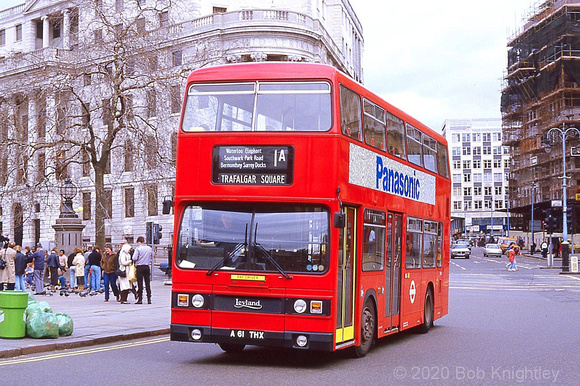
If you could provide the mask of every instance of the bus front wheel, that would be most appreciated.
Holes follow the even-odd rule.
[[[219,346],[224,352],[229,353],[237,353],[242,352],[246,345],[242,344],[237,344],[223,343],[219,343]]]
[[[424,318],[423,323],[420,327],[420,333],[427,333],[433,325],[434,317],[434,301],[432,292],[430,287],[426,293],[425,297],[424,310]]]
[[[358,358],[364,357],[370,350],[374,342],[375,337],[376,325],[376,314],[373,302],[369,298],[365,304],[361,316],[361,330],[360,345],[355,346],[355,352]]]

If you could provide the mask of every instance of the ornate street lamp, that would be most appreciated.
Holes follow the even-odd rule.
[[[70,178],[66,178],[60,188],[60,192],[63,202],[61,213],[59,217],[64,218],[76,218],[77,216],[73,208],[73,204],[72,199],[77,195],[78,189],[76,185],[72,182]]]
[[[561,137],[562,147],[562,170],[563,174],[562,179],[562,188],[563,192],[562,199],[562,227],[563,231],[562,233],[563,237],[562,248],[562,271],[566,273],[569,269],[569,254],[570,252],[568,240],[567,217],[567,178],[569,178],[566,174],[566,140],[569,134],[575,134],[580,136],[580,130],[574,127],[565,128],[564,123],[561,128],[555,127],[548,130],[547,134],[548,138],[551,134],[554,138],[558,133]]]

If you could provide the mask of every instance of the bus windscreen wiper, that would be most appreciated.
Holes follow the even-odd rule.
[[[238,243],[230,254],[225,254],[223,258],[214,265],[206,274],[208,277],[212,274],[219,268],[223,266],[228,258],[229,258],[234,262],[240,254],[246,251],[248,234],[247,236],[248,223],[246,225],[246,229],[245,234],[244,243]]]
[[[257,234],[258,224],[257,221],[255,225],[254,238],[253,247],[260,251],[273,266],[287,279],[292,279],[292,276],[288,275],[285,271],[262,245],[257,242]]]
[[[292,279],[292,276],[288,275],[284,270],[275,260],[270,254],[263,246],[259,244],[255,244],[254,246],[261,252],[262,252],[265,257],[286,279]]]

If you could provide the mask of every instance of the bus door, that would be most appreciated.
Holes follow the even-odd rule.
[[[385,293],[385,317],[384,326],[385,332],[399,327],[400,303],[401,279],[401,269],[403,246],[403,239],[402,235],[403,225],[403,216],[399,214],[388,213],[387,218],[386,272]]]
[[[357,245],[356,244],[357,237],[356,233],[357,229],[356,219],[357,209],[350,207],[345,207],[345,227],[340,230],[338,253],[338,259],[337,312],[336,331],[335,338],[337,347],[341,343],[354,340],[354,314],[355,310],[354,305],[355,278],[356,268],[355,261]]]

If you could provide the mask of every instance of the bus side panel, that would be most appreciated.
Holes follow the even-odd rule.
[[[422,284],[422,271],[419,269],[413,269],[409,270],[404,270],[402,276],[401,299],[401,325],[402,329],[410,328],[418,325],[422,322],[423,316],[425,289]]]

